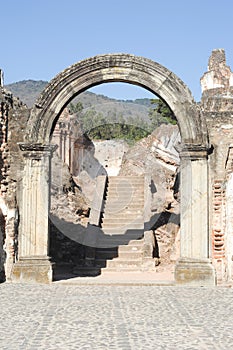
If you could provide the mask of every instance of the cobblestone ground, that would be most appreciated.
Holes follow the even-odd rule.
[[[0,285],[0,350],[7,350],[31,350],[102,349],[135,349],[169,349],[174,350],[179,349],[233,349],[233,289],[220,287],[216,288],[197,288],[146,286],[97,286],[53,285],[22,285],[4,283]]]

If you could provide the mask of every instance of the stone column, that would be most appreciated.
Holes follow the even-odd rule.
[[[48,221],[49,199],[50,165],[50,157],[56,146],[51,145],[31,144],[20,144],[20,148],[25,158],[25,162],[24,175],[22,183],[19,213],[20,217],[19,236],[18,261],[14,264],[12,274],[12,281],[21,282],[31,282],[48,283],[52,281],[52,265],[48,256]]]
[[[180,258],[176,264],[175,273],[175,277],[176,283],[201,286],[208,285],[215,285],[215,272],[210,259],[209,225],[208,198],[209,189],[207,151],[205,147],[193,145],[183,145],[180,155],[181,163],[181,182],[180,186],[181,196],[181,229]]]

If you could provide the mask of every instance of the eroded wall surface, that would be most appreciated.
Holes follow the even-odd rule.
[[[11,270],[14,263],[17,259],[18,241],[18,230],[19,218],[18,205],[20,201],[20,187],[24,165],[22,156],[19,150],[18,143],[23,141],[27,121],[29,114],[28,108],[20,102],[17,98],[13,97],[11,93],[0,86],[0,163],[1,171],[0,178],[1,182],[0,193],[0,269],[0,278],[3,280],[11,274]]]
[[[211,249],[213,261],[217,271],[218,280],[232,280],[232,266],[233,244],[232,246],[233,233],[232,229],[233,219],[232,211],[233,209],[232,194],[233,184],[232,182],[233,168],[233,74],[230,68],[226,63],[225,51],[221,49],[213,51],[208,63],[208,70],[201,79],[202,92],[201,109],[207,124],[210,146],[209,165],[210,175],[209,173],[210,197],[210,215]]]

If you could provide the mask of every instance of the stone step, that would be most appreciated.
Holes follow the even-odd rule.
[[[137,198],[141,200],[144,200],[144,194],[142,193],[137,193],[121,192],[119,191],[117,192],[113,191],[115,192],[106,193],[106,197],[108,201],[108,198],[113,198],[114,200],[115,201],[120,199],[121,200],[127,200],[132,202],[134,199],[134,202]]]
[[[142,238],[144,230],[141,228],[130,229],[119,227],[102,227],[101,229],[101,233],[104,233],[105,237],[101,235],[98,238],[99,242],[100,240],[111,239],[116,239],[128,241],[129,240],[137,240]]]
[[[112,268],[117,270],[134,268],[141,269],[147,269],[147,270],[151,269],[155,269],[155,260],[151,258],[146,261],[146,265],[143,266],[144,262],[142,258],[138,259],[127,260],[118,258],[111,260],[107,260],[107,264],[106,267],[107,269],[111,269]]]
[[[118,257],[118,249],[113,249],[115,250],[108,248],[110,249],[97,249],[95,253],[96,258],[99,259],[112,259]]]
[[[113,235],[112,234],[111,239],[106,239],[102,238],[102,239],[98,241],[98,247],[101,248],[117,247],[122,246],[127,246],[133,240],[135,240],[136,242],[136,238],[141,238],[139,237],[134,237],[134,239],[128,238],[126,239],[122,234],[122,238],[120,237],[119,239],[119,235]],[[139,246],[141,244],[140,242]]]
[[[112,184],[114,183],[109,183],[107,189],[107,191],[112,190],[116,190],[114,191],[120,190],[124,190],[132,192],[135,191],[140,191],[144,192],[144,183],[137,183],[133,185],[129,183],[128,184],[124,183],[118,183]]]
[[[118,182],[125,181],[134,183],[138,181],[144,183],[144,176],[109,176],[108,178],[109,182],[113,183]]]
[[[135,194],[137,195],[126,193],[128,194],[122,194],[118,192],[119,193],[113,193],[107,194],[107,201],[115,202],[119,202],[120,201],[124,203],[126,202],[131,203],[137,203],[137,200],[140,200],[140,202],[144,202],[144,194]]]
[[[101,225],[102,230],[104,230],[110,228],[114,228],[112,229],[118,228],[122,231],[130,231],[144,228],[144,225],[141,219],[138,223],[136,220],[128,220],[124,221],[124,219],[120,220],[122,219],[117,220],[107,219],[108,220],[104,220]],[[130,232],[127,232],[127,234],[130,234]]]
[[[100,269],[105,268],[107,267],[107,262],[112,260],[103,259],[99,258],[95,258],[95,267],[98,268],[102,268]]]
[[[117,258],[118,259],[111,260],[107,260],[106,268],[120,268],[133,267],[137,267],[137,268],[141,267],[142,263],[142,259],[134,259],[128,260]]]
[[[141,181],[131,182],[122,181],[118,182],[114,181],[116,182],[110,182],[108,183],[108,187],[106,188],[112,188],[116,187],[129,188],[136,189],[145,187],[144,186],[144,182]]]
[[[111,192],[116,193],[120,192],[122,194],[126,192],[131,193],[144,193],[144,186],[140,186],[142,185],[136,187],[128,186],[113,185],[109,186],[108,187],[106,192],[108,193]]]
[[[133,183],[127,182],[121,182],[117,183],[117,182],[114,183],[110,182],[107,187],[107,189],[114,188],[122,188],[136,190],[141,190],[139,189],[143,190],[144,188],[144,182],[137,182]]]
[[[139,246],[144,244],[144,239],[142,238],[138,239],[133,239],[129,241],[129,246]],[[124,246],[125,245],[121,246],[124,247]]]
[[[144,214],[144,207],[142,206],[140,206],[132,208],[127,206],[123,208],[119,206],[118,207],[116,206],[109,206],[103,211],[103,215],[116,215],[114,216],[120,215],[124,215],[124,213],[126,213],[130,215],[137,215],[137,217],[140,213],[142,217],[142,214]]]
[[[112,219],[115,220],[121,220],[123,216],[127,218],[128,220],[132,221],[138,218],[138,217],[142,217],[142,212],[137,213],[133,212],[126,212],[125,214],[121,213],[105,213],[102,220]],[[142,221],[144,221],[143,218]]]
[[[119,206],[123,207],[127,206],[134,207],[143,206],[144,204],[144,198],[140,198],[136,197],[137,198],[123,199],[125,200],[121,199],[121,200],[115,198],[113,199],[110,197],[108,197],[105,203],[105,207],[111,204],[111,206]]]
[[[121,222],[121,220],[112,220],[112,222],[111,222],[107,220],[106,223],[104,220],[102,223],[102,228],[111,227],[113,228],[118,227],[120,228],[129,230],[134,229],[142,229],[144,228],[144,224],[143,220],[139,219],[140,220],[133,220],[131,223],[131,220],[127,221],[124,221],[123,218]]]
[[[138,184],[135,186],[130,185],[132,184],[125,185],[127,184],[109,184],[107,190],[108,191],[122,191],[139,192],[144,192],[144,184]]]
[[[108,203],[120,205],[139,205],[140,202],[141,206],[144,202],[144,197],[138,197],[138,196],[134,198],[132,196],[129,198],[118,197],[114,197],[109,196],[107,199],[106,204]]]
[[[123,227],[118,225],[112,226],[114,225],[103,225],[101,229],[104,234],[110,236],[115,236],[115,237],[119,236],[119,238],[132,239],[137,239],[143,236],[143,229],[142,225],[136,224],[134,226],[132,225],[129,227],[125,226]]]
[[[143,222],[144,220],[144,212],[141,207],[136,210],[133,210],[127,209],[115,212],[116,213],[109,211],[105,212],[104,210],[103,214],[103,218],[106,218],[106,216],[110,216],[109,217],[114,219],[123,218],[133,219],[133,218],[137,219],[140,218]]]
[[[135,182],[136,181],[140,181],[144,182],[144,176],[110,176],[108,177],[109,181],[110,182],[114,182],[125,181],[129,182],[131,181]]]
[[[142,210],[134,211],[133,212],[131,211],[128,212],[128,208],[127,210],[121,211],[115,211],[111,212],[111,211],[104,212],[102,217],[102,221],[106,220],[113,219],[113,221],[121,221],[124,223],[125,223],[127,219],[129,223],[134,222],[139,222],[144,223],[144,213],[142,213]]]
[[[109,237],[111,238],[105,239],[107,238],[101,238],[98,242],[98,248],[109,248],[118,247],[122,245],[128,245],[130,241],[139,239],[142,237],[127,237],[127,238],[122,235],[116,236],[118,235],[113,235]]]
[[[142,190],[132,190],[132,191],[127,188],[125,189],[120,188],[116,189],[109,189],[106,193],[106,195],[118,196],[122,197],[127,196],[135,197],[140,196],[144,196],[144,191]]]
[[[142,259],[143,254],[142,250],[137,250],[139,251],[135,250],[136,251],[130,250],[132,251],[119,251],[119,253],[117,254],[119,254],[117,258],[127,260]]]
[[[122,207],[121,210],[117,210],[116,207],[114,210],[109,208],[103,212],[103,216],[106,215],[111,215],[111,217],[117,216],[120,215],[124,215],[122,214],[127,213],[127,215],[136,216],[142,216],[144,215],[144,211],[142,207],[138,207],[140,208],[126,208],[122,210]]]
[[[142,193],[125,193],[117,192],[113,192],[111,193],[107,193],[107,200],[116,201],[121,200],[125,202],[127,199],[127,201],[132,202],[138,199],[142,201],[143,200],[144,202],[144,194]]]
[[[128,266],[122,267],[124,266],[118,267],[120,266],[112,267],[103,268],[101,271],[102,274],[110,272],[120,272],[124,273],[129,272],[149,272],[156,272],[157,270],[156,266],[153,265],[155,264],[151,264],[151,266],[143,266],[143,264],[140,266]]]
[[[134,216],[120,215],[119,216],[115,214],[113,215],[108,214],[105,218],[105,215],[102,219],[102,223],[111,222],[119,223],[119,225],[124,226],[128,224],[130,225],[132,223],[139,223],[144,224],[144,220],[140,217],[135,215]]]
[[[112,225],[110,224],[116,225],[120,227],[128,226],[132,224],[143,224],[144,222],[142,217],[123,215],[125,216],[121,216],[117,217],[118,216],[113,217],[109,216],[110,217],[104,217],[102,221],[102,226],[108,224]]]
[[[127,210],[134,212],[139,210],[143,210],[144,206],[144,201],[139,201],[136,203],[125,203],[119,202],[115,201],[117,202],[109,202],[105,204],[104,208],[104,212],[112,212],[114,211],[123,212]]]
[[[116,258],[119,256],[132,256],[132,254],[142,254],[142,249],[144,242],[143,238],[142,240],[136,240],[128,241],[130,242],[126,245],[121,245],[117,247],[113,248],[97,248],[95,252],[95,255],[97,259],[111,259]]]
[[[118,206],[111,207],[109,206],[103,210],[103,216],[106,215],[113,215],[117,216],[117,215],[121,217],[126,215],[124,214],[126,214],[130,216],[139,216],[143,217],[144,215],[144,210],[143,206],[136,206],[132,207],[124,206],[126,207]]]
[[[133,181],[119,179],[117,180],[112,180],[110,179],[107,186],[110,187],[114,187],[118,186],[127,187],[136,188],[145,186],[144,185],[144,181],[136,179],[137,180],[131,180]]]
[[[85,277],[89,276],[92,277],[100,275],[101,273],[102,272],[100,267],[91,267],[79,266],[75,266],[72,271],[72,273],[76,276],[81,277]]]
[[[133,180],[121,180],[123,179],[114,180],[110,179],[108,183],[108,187],[120,186],[125,187],[129,187],[134,188],[143,187],[144,185],[144,180],[137,180],[139,179]]]
[[[140,195],[133,196],[131,193],[129,196],[124,194],[125,195],[120,196],[116,194],[109,195],[107,194],[106,200],[111,202],[115,202],[118,203],[120,201],[124,203],[126,202],[129,203],[136,204],[138,199],[140,202],[144,202],[144,195]]]
[[[144,192],[144,184],[138,184],[135,186],[130,185],[132,184],[109,184],[107,188],[107,191],[115,191],[117,192],[118,190],[124,192],[122,191],[137,192]]]
[[[123,195],[123,194],[128,193],[136,195],[137,194],[144,194],[144,188],[143,186],[139,186],[136,188],[131,187],[127,186],[109,186],[107,189],[106,193],[119,193]]]
[[[139,240],[135,242],[138,242],[136,243],[131,243],[127,245],[120,245],[118,248],[118,255],[122,254],[120,253],[137,252],[142,252],[143,244],[144,244],[143,240],[141,243],[140,240]],[[140,243],[138,243],[139,241]]]

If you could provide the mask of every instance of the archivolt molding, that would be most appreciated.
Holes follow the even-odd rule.
[[[107,54],[105,55],[99,55],[79,62],[69,67],[52,79],[39,98],[32,109],[28,124],[27,142],[36,142],[47,143],[49,140],[53,124],[63,109],[75,96],[91,87],[102,83],[115,82],[124,82],[140,86],[159,96],[166,101],[176,116],[179,126],[183,143],[204,145],[207,146],[207,136],[206,127],[199,112],[199,109],[186,85],[173,73],[169,70],[161,65],[148,59],[128,54]]]

